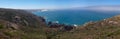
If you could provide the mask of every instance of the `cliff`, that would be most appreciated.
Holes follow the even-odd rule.
[[[37,33],[38,34],[42,34],[39,32],[42,32],[42,29],[41,28],[45,26],[46,26],[44,18],[40,17],[37,16],[32,14],[32,13],[22,10],[14,9],[8,9],[0,8],[0,39],[30,39],[32,36],[33,39],[37,38]],[[35,37],[32,35],[36,35]]]
[[[24,11],[25,10],[21,10],[9,9],[2,9],[1,7],[0,12],[0,19],[4,20],[18,24],[25,26],[30,26],[31,28],[31,26],[35,27],[42,26],[43,22],[44,22],[44,18],[40,17],[37,16],[32,14],[32,13]]]

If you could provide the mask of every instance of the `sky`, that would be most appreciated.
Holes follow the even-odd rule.
[[[111,6],[116,5],[120,5],[120,0],[0,0],[0,8],[9,8],[22,9],[59,9],[64,8],[62,9],[67,8],[71,8],[80,7],[93,6],[98,6],[102,5],[100,6],[105,5],[113,5]]]

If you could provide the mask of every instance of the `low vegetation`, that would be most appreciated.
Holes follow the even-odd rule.
[[[1,7],[0,12],[0,39],[119,39],[120,37],[120,17],[119,15],[111,18],[106,19],[96,22],[90,22],[83,25],[79,26],[76,27],[67,25],[57,24],[55,23],[54,25],[53,23],[48,26],[47,25],[45,22],[45,21],[46,20],[41,17],[36,16],[28,12],[22,10],[8,9],[2,9]]]

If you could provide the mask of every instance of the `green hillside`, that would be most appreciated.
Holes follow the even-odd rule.
[[[35,15],[34,15],[29,12],[23,10],[11,9],[6,9],[0,8],[0,39],[119,39],[120,37],[120,15],[116,16],[110,18],[95,22],[89,22],[83,25],[76,27],[71,26],[62,24],[53,24],[49,26],[45,23],[45,19],[41,17],[39,17]]]

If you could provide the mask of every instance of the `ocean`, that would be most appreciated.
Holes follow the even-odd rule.
[[[38,16],[41,16],[45,18],[47,22],[51,21],[52,22],[57,22],[61,24],[74,24],[81,25],[87,22],[93,21],[97,21],[101,20],[112,17],[116,15],[119,15],[120,13],[115,11],[99,11],[85,10],[53,10],[49,11],[45,11],[43,12],[37,11],[39,12],[34,12],[32,13]]]

